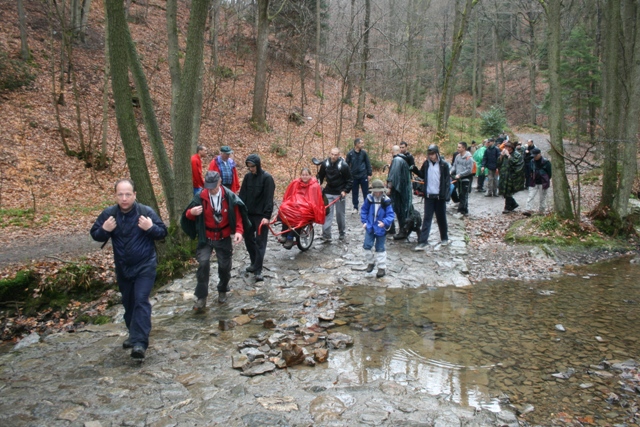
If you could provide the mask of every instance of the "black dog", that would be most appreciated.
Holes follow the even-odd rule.
[[[422,223],[422,219],[419,212],[411,206],[409,213],[402,228],[402,233],[408,237],[411,233],[415,231],[419,241]]]

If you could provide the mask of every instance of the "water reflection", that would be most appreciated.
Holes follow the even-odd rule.
[[[640,339],[636,325],[640,300],[640,269],[626,259],[571,271],[557,280],[540,282],[502,282],[484,283],[468,288],[442,288],[426,290],[359,287],[346,288],[341,296],[345,304],[338,316],[350,323],[342,330],[355,336],[355,344],[349,351],[333,352],[330,359],[331,367],[342,371],[341,381],[362,384],[381,378],[405,383],[458,403],[479,408],[497,409],[497,398],[506,394],[514,403],[536,405],[536,415],[570,411],[582,414],[597,414],[608,409],[594,406],[594,402],[603,402],[601,387],[587,391],[578,387],[581,383],[594,380],[587,372],[590,366],[605,360],[639,359]],[[566,381],[551,376],[570,368],[577,370],[575,376]],[[615,383],[609,384],[598,378],[600,386],[616,388]]]

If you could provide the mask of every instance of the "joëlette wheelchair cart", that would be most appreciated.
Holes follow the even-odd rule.
[[[313,220],[301,220],[290,215],[286,215],[280,210],[278,215],[266,225],[275,237],[279,237],[291,233],[299,250],[303,252],[308,250],[312,246],[315,236]],[[325,209],[328,211],[332,205],[341,200],[339,196],[329,204],[325,198]],[[322,161],[313,157],[312,161],[318,168]],[[262,223],[258,229],[258,233],[261,233]],[[277,230],[284,227],[282,231]],[[284,245],[285,241],[280,243]]]

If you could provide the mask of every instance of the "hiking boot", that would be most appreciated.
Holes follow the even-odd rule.
[[[133,343],[131,342],[130,338],[127,338],[122,344],[123,349],[128,349],[133,347]]]
[[[428,247],[428,243],[419,243],[414,249],[414,251],[422,251],[426,249]]]
[[[381,278],[385,276],[386,272],[387,271],[383,268],[379,268],[376,274],[377,279],[378,278]]]
[[[440,244],[442,246],[449,246],[450,244],[449,240],[442,240]]]
[[[489,193],[488,193],[483,196],[485,197],[493,197],[493,195]]]
[[[512,212],[512,210],[510,210],[506,209],[502,211],[502,214],[511,214]]]
[[[340,241],[344,241],[346,237],[345,234],[346,233],[343,233],[339,235],[339,239]]]
[[[252,264],[247,267],[246,267],[245,271],[249,273],[252,273],[256,271],[256,267]]]
[[[367,273],[371,273],[373,270],[375,266],[375,264],[371,263],[373,264],[368,264],[366,271]]]
[[[256,273],[254,277],[255,281],[256,282],[260,282],[264,281],[264,279],[262,275],[262,273]],[[226,301],[226,296],[225,299]]]
[[[530,217],[532,214],[532,212],[527,210],[527,211],[522,212],[523,215],[527,217]]]
[[[407,238],[408,237],[404,231],[393,236],[393,239],[396,240],[402,240]]]
[[[320,237],[320,241],[326,243],[330,243],[332,240],[333,239],[329,236],[324,236],[324,235]]]
[[[282,235],[277,238],[278,243],[283,244],[287,241],[287,240],[286,236]]]
[[[293,247],[295,243],[292,239],[288,239],[283,245],[284,248],[289,250]]]
[[[135,345],[132,350],[131,354],[131,358],[141,360],[145,358],[145,350],[143,346],[139,345]]]
[[[218,301],[218,303],[222,304],[226,302],[227,300],[227,292],[219,292]]]
[[[206,298],[198,298],[196,302],[193,307],[193,310],[197,311],[202,310],[205,308],[206,308]]]

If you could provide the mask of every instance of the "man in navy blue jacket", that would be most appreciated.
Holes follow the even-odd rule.
[[[90,231],[92,238],[97,241],[106,242],[111,238],[114,254],[116,276],[125,311],[124,318],[130,335],[123,343],[123,349],[132,348],[131,357],[137,359],[144,359],[148,346],[151,327],[151,307],[149,296],[155,282],[157,259],[154,241],[163,239],[167,234],[167,228],[157,214],[148,206],[137,203],[134,182],[128,179],[121,179],[115,185],[116,204],[105,209],[96,220]]]

